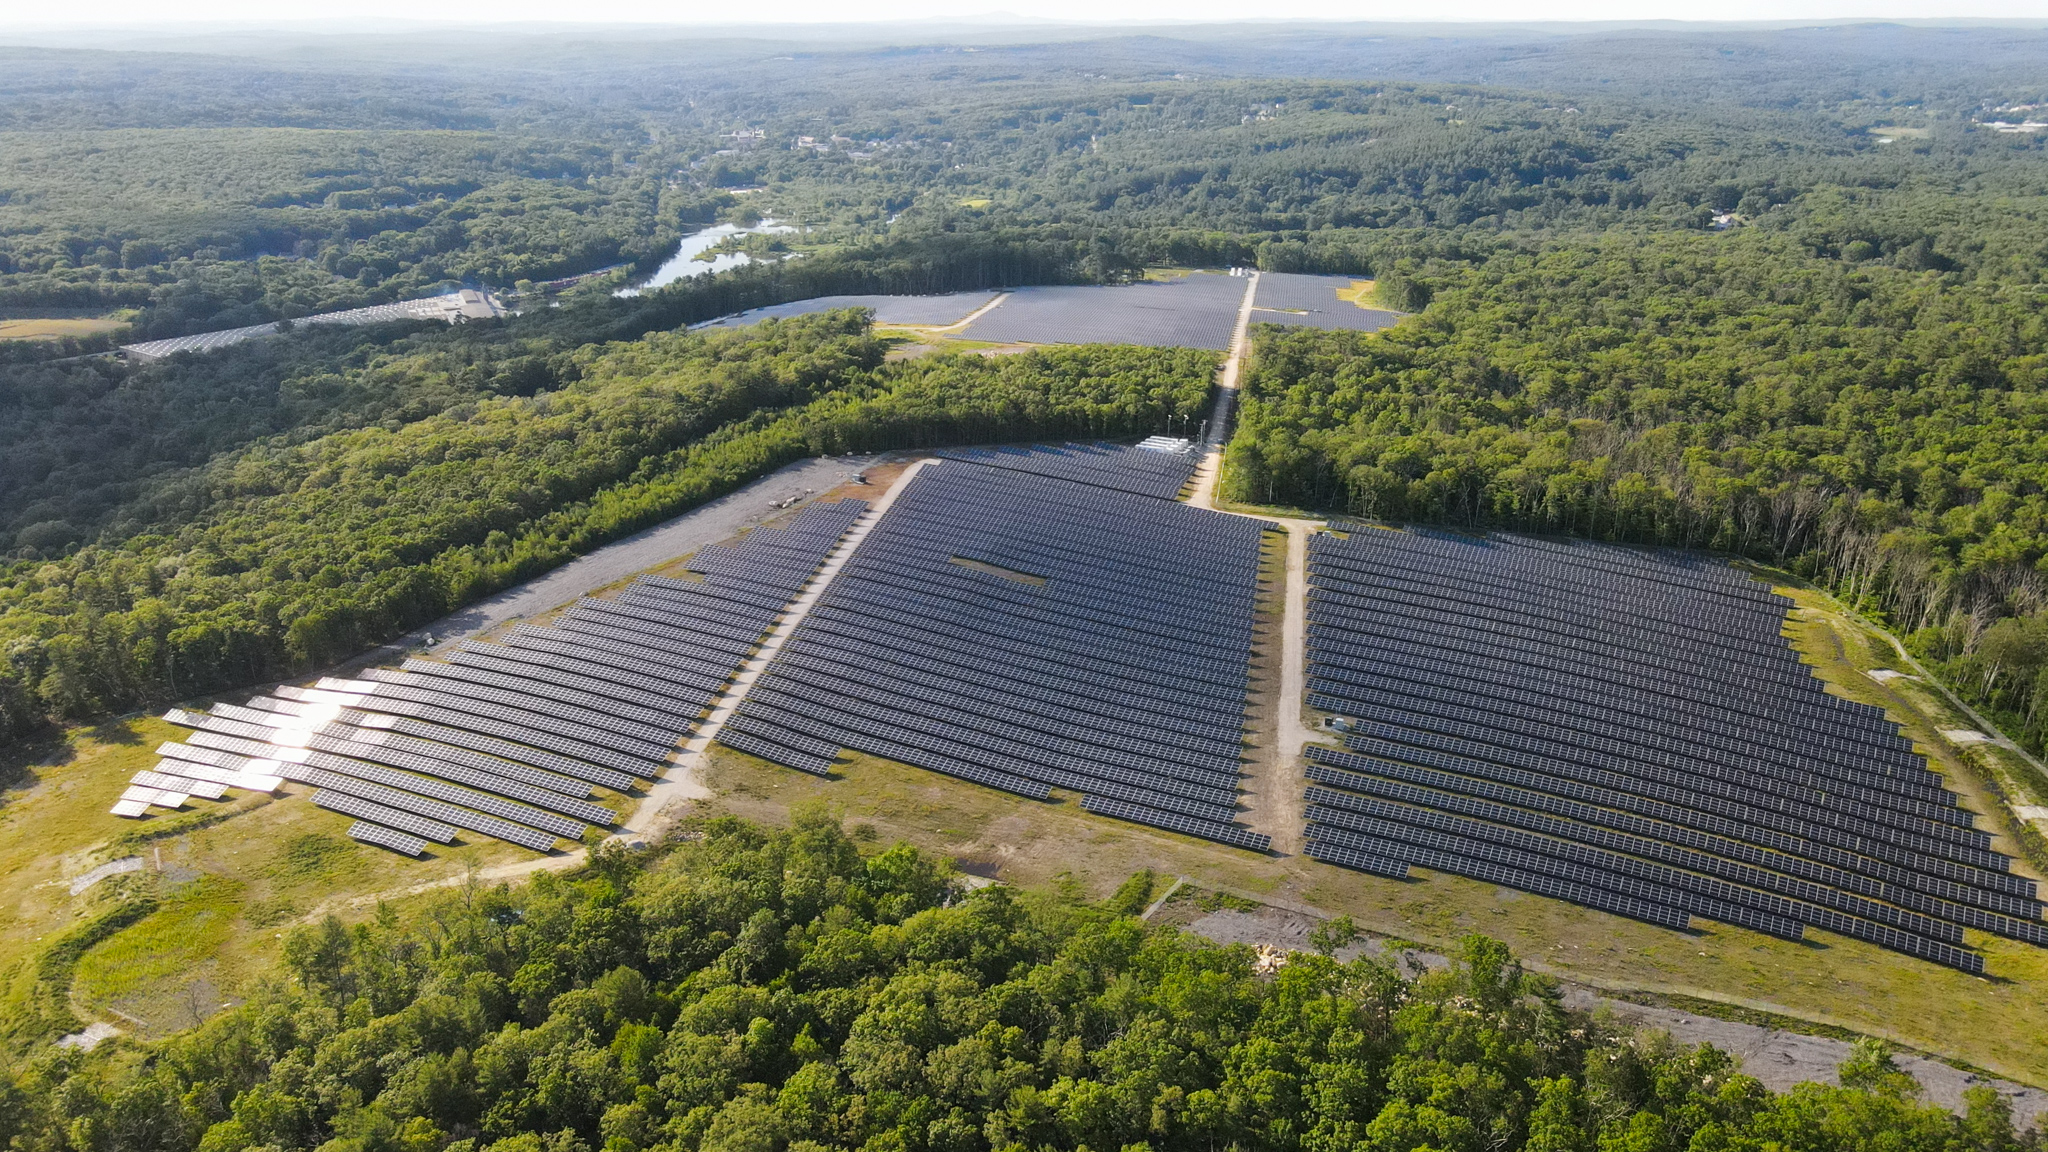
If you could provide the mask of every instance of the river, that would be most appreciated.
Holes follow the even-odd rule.
[[[644,282],[617,290],[616,296],[636,296],[646,291],[660,288],[682,279],[711,274],[752,263],[753,258],[743,253],[721,253],[708,261],[696,260],[697,256],[735,235],[786,234],[800,231],[799,227],[764,218],[759,224],[750,227],[731,224],[716,225],[683,238],[676,253],[669,258]]]

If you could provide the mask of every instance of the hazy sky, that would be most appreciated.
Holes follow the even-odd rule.
[[[1687,20],[1950,19],[1964,17],[2048,19],[2048,0],[1719,0],[1715,3],[1645,3],[1640,0],[1433,0],[1387,7],[1350,0],[1079,0],[793,0],[736,5],[727,0],[593,0],[494,0],[478,5],[421,4],[416,0],[352,0],[335,7],[281,5],[272,0],[95,0],[88,4],[66,5],[39,0],[0,0],[0,28],[181,22],[246,21],[277,24],[301,13],[338,29],[364,19],[390,18],[447,22],[541,21],[686,23],[862,21],[933,18],[956,20],[1000,12],[1031,18],[1072,21],[1283,19],[1478,21]]]

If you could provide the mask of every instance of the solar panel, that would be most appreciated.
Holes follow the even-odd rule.
[[[356,840],[384,847],[407,856],[417,857],[424,851],[427,841],[423,838],[363,821],[357,821],[348,828],[348,835]]]
[[[1965,928],[2048,945],[2037,892],[1880,710],[1829,695],[1782,634],[1788,602],[1734,568],[1700,556],[1513,536],[1357,526],[1346,535],[1318,534],[1309,548],[1308,704],[1346,718],[1346,750],[1308,749],[1310,856],[1390,877],[1412,864],[1515,886],[1676,927],[1688,913],[1793,938],[1808,924],[1970,972],[1982,972],[1982,957],[1963,946]]]
[[[925,468],[897,496],[754,686],[720,738],[726,744],[806,771],[819,771],[843,747],[1039,798],[1058,788],[1080,792],[1087,809],[1261,851],[1268,841],[1235,823],[1262,533],[1272,525],[1167,502],[1193,469],[1189,458],[1141,450],[1071,447],[1044,451],[979,450]],[[701,566],[715,573],[731,566],[730,558],[715,555]],[[1133,469],[1130,483],[1115,480],[1119,466]]]

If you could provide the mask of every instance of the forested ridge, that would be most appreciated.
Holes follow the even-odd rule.
[[[824,445],[901,446],[944,439],[1150,433],[1200,399],[1060,394],[1064,377],[994,378],[1051,406],[978,392],[988,366],[883,367],[850,329],[823,339],[843,359],[816,377],[775,337],[717,352],[673,330],[740,309],[835,292],[916,292],[1129,278],[1150,264],[1258,267],[1374,276],[1383,302],[1421,315],[1386,337],[1265,335],[1228,481],[1240,497],[1733,548],[1840,574],[1944,660],[1971,659],[1986,634],[2023,656],[1977,669],[1983,697],[2029,714],[2048,642],[1998,619],[2033,612],[2032,393],[2041,343],[2042,135],[1988,128],[2000,109],[2040,99],[2009,33],[1979,32],[1985,79],[1974,89],[1935,65],[1961,43],[1903,34],[1874,57],[1868,37],[1541,41],[1521,66],[1555,67],[1543,92],[1444,81],[1493,50],[1484,37],[1415,72],[1438,80],[1306,80],[1269,64],[1205,79],[1155,65],[1247,53],[1202,39],[894,52],[856,46],[777,61],[746,42],[708,42],[679,74],[645,48],[565,49],[549,82],[507,85],[534,58],[516,41],[457,75],[397,53],[295,73],[264,57],[12,53],[0,298],[58,305],[85,291],[136,305],[143,335],[269,318],[469,281],[497,284],[650,257],[697,220],[775,213],[807,225],[788,258],[622,300],[604,282],[491,324],[316,331],[136,368],[13,344],[0,371],[0,535],[16,561],[0,581],[0,710],[13,730],[265,678],[347,653]],[[1806,87],[1712,87],[1675,100],[1650,73],[1765,75],[1773,53],[1810,64]],[[638,340],[675,358],[612,416],[621,383],[598,367]],[[1088,371],[1185,374],[1198,360],[1096,351]],[[759,357],[763,376],[740,385],[721,357]],[[1586,84],[1566,61],[1596,59],[1611,83]]]
[[[1377,960],[1298,951],[1272,976],[1257,975],[1249,946],[1220,947],[1134,918],[1153,897],[1154,877],[1140,872],[1103,903],[997,886],[968,892],[943,863],[904,844],[878,851],[813,809],[783,832],[720,817],[686,825],[678,842],[643,855],[609,849],[566,878],[543,873],[519,887],[470,885],[402,915],[385,906],[368,923],[301,925],[285,939],[280,976],[195,1030],[156,1044],[108,1041],[91,1053],[49,1048],[0,1083],[0,1141],[27,1150],[423,1152],[744,1152],[1219,1149],[1321,1152],[1676,1150],[2002,1152],[2037,1145],[2013,1137],[2006,1103],[1988,1086],[1971,1088],[1964,1116],[1921,1104],[1880,1043],[1863,1041],[1841,1069],[1841,1087],[1811,1083],[1774,1095],[1714,1047],[1688,1048],[1564,1007],[1555,981],[1524,970],[1499,942],[1467,936],[1447,969],[1414,975]],[[1345,942],[1338,927],[1317,936],[1324,950]]]
[[[1822,185],[1888,186],[1987,148],[1982,122],[2005,103],[2041,98],[2040,75],[2025,70],[2029,33],[1986,30],[1823,43],[1797,35],[1585,38],[1505,49],[1482,38],[1428,50],[1353,37],[1348,61],[1329,38],[1290,37],[1263,60],[1249,41],[1228,51],[1198,37],[899,51],[862,45],[783,58],[777,46],[744,40],[668,46],[614,44],[445,46],[462,64],[400,48],[234,55],[7,50],[0,134],[0,309],[134,307],[136,335],[159,336],[284,318],[470,283],[505,288],[624,262],[646,267],[683,233],[718,216],[773,211],[808,226],[811,248],[976,221],[1077,227],[1133,250],[1215,260],[1215,246],[1301,243],[1323,229],[1697,227],[1716,211],[1761,210]],[[1504,51],[1538,72],[1516,86],[1454,82]],[[1748,76],[1751,83],[1674,93],[1671,77],[1706,72]],[[1978,87],[1958,86],[1945,61],[1974,51]],[[1364,63],[1392,52],[1401,68],[1376,74]]]

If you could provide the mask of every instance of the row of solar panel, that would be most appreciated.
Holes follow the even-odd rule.
[[[1099,443],[1090,445],[1070,444],[1051,449],[1029,448],[948,449],[936,453],[941,457],[1110,488],[1168,500],[1176,497],[1193,473],[1200,460],[1192,453],[1176,454]]]
[[[1972,927],[2039,945],[2048,945],[2048,925],[1992,913],[1904,890],[1853,873],[1697,831],[1520,788],[1366,757],[1349,757],[1346,771],[1311,763],[1309,779],[1410,804],[1434,806],[1502,824],[1514,824],[1591,843],[1809,901],[1860,918],[1954,944],[1962,943],[1961,928]],[[1344,806],[1335,793],[1311,787],[1309,799]]]
[[[1762,677],[1687,677],[1653,672],[1634,666],[1604,661],[1591,663],[1555,646],[1528,644],[1437,620],[1412,619],[1394,613],[1333,611],[1322,614],[1328,621],[1311,621],[1308,633],[1309,646],[1364,653],[1384,647],[1433,651],[1448,657],[1493,661],[1507,669],[1576,673],[1589,684],[1630,693],[1646,701],[1665,700],[1675,705],[1701,707],[1719,702],[1728,713],[1766,722],[1799,721],[1803,726],[1828,737],[1831,743],[1843,743],[1880,755],[1910,751],[1910,744],[1887,717],[1844,712],[1828,706],[1821,692],[1784,690],[1785,680]]]
[[[1061,508],[1079,511],[1133,509],[1132,494],[1009,470],[951,461],[926,466],[921,475],[933,476],[933,482],[919,498],[928,499],[952,495],[983,493],[987,502],[1016,502],[1031,495],[1040,495]],[[1223,536],[1242,527],[1180,516],[1140,527],[1156,531],[1165,526],[1175,531]],[[1152,501],[1156,508],[1173,508],[1172,501]]]
[[[745,570],[694,584],[629,589],[621,601],[582,601],[554,629],[518,628],[503,645],[466,645],[448,662],[408,660],[403,669],[374,669],[361,680],[323,679],[315,689],[282,688],[245,706],[219,705],[209,717],[175,710],[171,718],[196,726],[188,756],[276,766],[279,776],[318,785],[317,802],[361,817],[352,834],[412,855],[464,828],[545,851],[556,835],[579,839],[587,822],[609,824],[614,814],[587,800],[592,782],[623,790],[658,771],[658,762],[689,727],[789,598],[808,579],[866,505],[852,502],[808,508],[790,529],[758,529],[750,546],[730,552]],[[658,682],[678,691],[644,691]],[[759,628],[734,621],[758,616]]]
[[[1404,698],[1431,699],[1430,710],[1445,708],[1445,716],[1492,726],[1520,738],[1552,743],[1567,742],[1590,753],[1611,755],[1615,760],[1647,762],[1647,756],[1631,757],[1623,750],[1606,749],[1598,740],[1616,735],[1607,731],[1561,733],[1554,737],[1521,716],[1529,710],[1493,704],[1485,698],[1458,694],[1416,683],[1403,693]],[[1952,800],[1939,785],[1939,778],[1921,766],[1897,765],[1873,759],[1863,762],[1861,772],[1851,772],[1846,779],[1862,787],[1889,792],[1940,807],[1952,807]],[[1327,694],[1341,697],[1374,698],[1331,681]],[[1415,712],[1411,699],[1386,699],[1385,707]],[[1727,764],[1728,757],[1706,761],[1712,750],[1690,757],[1701,762]]]
[[[1145,506],[1066,508],[1058,509],[1075,524],[1101,523],[1129,527],[1134,538],[1166,549],[1221,548],[1234,550],[1217,554],[1203,553],[1188,556],[1181,565],[1169,564],[1167,552],[1151,549],[1110,555],[1088,548],[1088,541],[1065,530],[1073,525],[1022,520],[998,532],[975,511],[962,510],[966,502],[979,500],[986,510],[1020,513],[1042,502],[1014,498],[990,499],[987,487],[950,483],[942,477],[935,493],[918,493],[914,503],[917,518],[891,527],[890,536],[933,531],[957,532],[965,539],[980,539],[991,546],[1012,548],[1036,561],[1069,562],[1077,579],[1106,569],[1143,572],[1171,584],[1185,584],[1219,576],[1235,578],[1256,562],[1233,551],[1264,529],[1257,520],[1219,532],[1214,525],[1187,522],[1175,511],[1180,505],[1155,505],[1153,515],[1132,517],[1132,509],[1142,512]]]
[[[857,747],[858,737],[885,739],[922,753],[931,753],[1008,777],[1175,810],[1225,823],[1235,816],[1235,790],[1221,794],[1213,787],[1120,768],[1048,750],[962,726],[932,715],[939,708],[913,710],[901,703],[878,705],[856,700],[808,684],[780,681],[771,686],[758,686],[749,693],[744,713],[759,722],[785,727],[843,747]]]
[[[1250,635],[1255,621],[1248,611],[1216,610],[1200,603],[1196,587],[1171,589],[1155,585],[1140,576],[1098,585],[1051,575],[1057,589],[1049,590],[953,563],[948,553],[922,554],[883,543],[852,578],[881,579],[890,585],[932,596],[1001,606],[1020,619],[1074,627],[1103,625],[1149,629],[1166,627],[1188,636],[1190,653],[1231,651]],[[1127,593],[1136,585],[1159,599],[1134,604]],[[1186,604],[1190,614],[1172,617],[1164,608],[1172,604]],[[972,557],[980,563],[1000,563],[1002,558]]]
[[[554,811],[586,822],[609,825],[614,813],[582,798],[532,784],[511,774],[452,762],[441,755],[439,748],[424,740],[408,742],[422,751],[405,750],[389,741],[361,740],[357,736],[378,736],[384,733],[352,727],[346,713],[316,729],[295,729],[305,734],[305,748],[430,776]],[[248,720],[250,713],[262,714],[260,710],[217,704],[213,717]]]
[[[1104,660],[1104,648],[1030,631],[1000,627],[993,617],[968,617],[962,622],[922,615],[888,594],[872,594],[862,601],[840,601],[818,606],[804,622],[822,645],[826,636],[847,646],[888,646],[892,636],[921,635],[917,652],[947,666],[933,672],[948,672],[957,666],[986,670],[980,682],[994,691],[1049,693],[1058,701],[1088,696],[1129,714],[1137,724],[1165,724],[1201,740],[1237,740],[1243,731],[1242,708],[1228,712],[1229,698],[1214,691],[1189,691],[1168,674]],[[1005,654],[1000,663],[986,660],[991,649]]]
[[[819,667],[841,666],[899,683],[912,691],[970,701],[1002,700],[993,706],[1012,723],[1174,763],[1236,776],[1242,733],[1220,728],[1206,733],[1176,730],[1158,719],[1134,723],[1132,709],[1081,686],[1039,680],[1021,685],[1005,684],[1005,677],[982,673],[972,665],[904,654],[888,644],[885,636],[870,633],[864,638],[848,638],[820,628],[812,632],[806,652],[791,655],[792,662],[817,661]],[[831,649],[833,665],[812,653],[817,648]]]
[[[1310,778],[1346,789],[1311,788],[1310,836],[1336,862],[1397,876],[1411,863],[1490,880],[1510,872],[1601,890],[1601,899],[1646,903],[1647,919],[1669,924],[1671,908],[1772,932],[1810,924],[1976,973],[1983,959],[1961,947],[1964,927],[2048,942],[2033,884],[2019,877],[1880,711],[1827,697],[1781,636],[1783,601],[1731,574],[1628,557],[1601,573],[1602,550],[1533,545],[1521,540],[1360,531],[1348,540],[1317,540],[1310,645],[1312,706],[1355,717],[1347,753],[1311,752]]]
[[[1311,680],[1312,691],[1356,715],[1408,729],[1410,740],[1416,731],[1458,737],[1493,745],[1485,757],[1505,762],[1508,754],[1570,761],[1651,782],[1663,790],[1681,789],[1705,801],[1710,797],[1717,811],[1736,805],[1751,818],[1785,820],[1994,871],[2005,870],[2007,859],[1966,838],[1984,836],[1983,832],[1929,821],[1912,828],[1898,828],[1881,819],[1889,810],[1844,799],[1830,808],[1768,803],[1768,796],[1741,787],[1738,767],[1717,775],[1705,762],[1681,763],[1673,769],[1597,747],[1597,740],[1558,729],[1559,740],[1544,732],[1541,720],[1522,720],[1439,703],[1403,704],[1399,697],[1381,696],[1388,704],[1368,704],[1355,692],[1339,696],[1320,691],[1325,685]]]
[[[1654,649],[1604,633],[1565,634],[1556,629],[1501,614],[1488,616],[1441,604],[1417,604],[1394,596],[1366,600],[1359,596],[1346,603],[1312,585],[1309,603],[1309,620],[1355,631],[1394,626],[1414,631],[1438,629],[1466,644],[1507,645],[1549,653],[1555,658],[1575,657],[1612,665],[1631,675],[1668,676],[1693,695],[1714,682],[1727,685],[1732,692],[1748,694],[1778,693],[1800,704],[1820,704],[1825,693],[1813,684],[1809,671],[1794,662],[1775,663],[1729,659],[1717,650],[1688,647],[1680,640]],[[1864,727],[1882,734],[1881,717],[1859,707],[1838,711],[1838,723]]]
[[[310,747],[301,763],[474,808],[498,817],[574,839],[582,837],[584,822],[508,798],[503,794],[456,786],[438,771],[431,775],[401,769],[412,767],[406,760],[439,769],[439,763],[424,757],[412,758],[343,739],[328,741],[331,747],[347,748],[347,752]],[[261,725],[244,722],[237,728],[229,729],[230,718],[223,716],[198,717],[195,728],[260,741],[280,742],[294,734],[291,730],[264,729]],[[347,731],[344,725],[331,724],[310,733],[300,728],[296,733],[319,739],[336,729]],[[609,824],[613,813],[590,804],[585,809]],[[557,804],[577,803],[534,788],[526,794],[550,797]],[[361,752],[378,757],[377,761],[356,759],[352,752]],[[508,781],[497,786],[509,790],[526,789]],[[252,728],[263,734],[252,736],[246,731]],[[454,768],[449,774],[464,772]]]
[[[1488,732],[1484,727],[1419,714],[1371,707],[1380,717],[1367,717],[1357,725],[1363,735],[1406,746],[1448,752],[1465,759],[1544,772],[1745,823],[1990,890],[2033,893],[2031,883],[2002,870],[2008,862],[1994,855],[1985,867],[1919,851],[1881,836],[1866,836],[1862,827],[1844,828],[1801,812],[1780,813],[1744,800],[1723,798],[1734,783],[1656,776],[1637,765],[1591,764],[1592,756],[1559,756],[1533,742],[1517,747],[1514,736]],[[1330,698],[1310,695],[1313,707],[1341,708],[1344,703],[1319,703]]]
[[[1414,818],[1437,828],[1362,815],[1334,817],[1329,809],[1311,809],[1310,843],[1327,842],[1460,875],[1537,890],[1530,885],[1496,879],[1502,869],[1525,876],[1546,877],[1608,898],[1610,910],[1670,927],[1658,909],[1669,908],[1792,940],[1802,940],[1804,921],[1754,909],[1759,900],[1730,901],[1741,890],[1670,869],[1657,869],[1658,880],[1627,875],[1629,858],[1553,841],[1542,851],[1531,850],[1541,838],[1508,836],[1488,830],[1482,839],[1472,832],[1488,827],[1473,821],[1429,820],[1434,814],[1414,809]],[[1815,925],[1980,976],[1984,970],[1983,957],[1965,948],[1808,906]],[[1631,899],[1652,905],[1650,916],[1624,911],[1618,905]],[[1698,887],[1710,887],[1722,895],[1705,895]],[[1574,901],[1600,907],[1591,900],[1580,898]],[[1582,855],[1597,862],[1580,863]]]
[[[883,538],[869,558],[870,565],[889,559],[913,565],[929,557],[945,563],[961,557],[986,565],[1040,577],[1035,584],[957,564],[956,571],[932,570],[938,588],[967,587],[999,595],[1023,607],[1044,596],[1043,583],[1056,580],[1064,594],[1142,624],[1160,615],[1153,600],[1131,601],[1127,591],[1136,584],[1165,599],[1180,600],[1215,580],[1159,581],[1146,572],[1102,566],[1085,573],[1064,561],[1054,562],[1042,552],[995,548],[987,541],[969,541],[954,533],[936,540],[922,533],[899,532]],[[1212,646],[1227,646],[1232,633],[1250,630],[1253,618],[1250,607],[1240,604],[1197,604],[1203,636],[1213,636]]]
[[[1566,541],[1504,533],[1488,537],[1499,548],[1499,562],[1509,566],[1556,565],[1575,574],[1574,582],[1589,583],[1604,581],[1660,584],[1684,593],[1744,599],[1768,606],[1776,613],[1787,607],[1769,586],[1713,556],[1672,550],[1646,550],[1580,541]],[[1455,534],[1426,529],[1412,534],[1419,548],[1464,556],[1465,542]]]
[[[1000,719],[958,710],[951,701],[871,687],[829,673],[808,672],[777,681],[769,691],[841,711],[836,718],[853,727],[861,717],[876,722],[894,722],[949,742],[953,748],[972,747],[997,757],[1023,760],[1060,773],[1062,778],[1038,777],[1055,786],[1077,787],[1065,781],[1085,776],[1135,787],[1157,787],[1206,801],[1223,812],[1235,806],[1237,774],[1162,764],[1138,756],[1118,755],[1084,744],[1008,727]],[[1013,772],[1007,763],[989,762],[989,766]]]
[[[1975,814],[1947,802],[1954,797],[1938,793],[1909,793],[1843,782],[1855,778],[1847,773],[1817,775],[1799,771],[1797,766],[1756,760],[1748,765],[1751,775],[1746,785],[1729,784],[1713,776],[1681,775],[1680,781],[1705,787],[1709,792],[1731,798],[1748,798],[1755,794],[1757,801],[1776,808],[1788,803],[1809,807],[1823,807],[1850,801],[1882,807],[1911,820],[1935,822],[1971,830]],[[1696,757],[1666,757],[1647,753],[1625,759],[1631,765],[1642,765],[1654,779],[1671,779],[1673,773],[1681,773]]]
[[[1620,617],[1627,632],[1663,631],[1699,647],[1727,651],[1748,658],[1777,659],[1760,640],[1770,638],[1771,619],[1756,609],[1683,607],[1688,601],[1666,594],[1644,598],[1604,595],[1598,591],[1570,585],[1554,585],[1449,566],[1416,567],[1387,560],[1363,559],[1324,549],[1312,553],[1311,573],[1323,587],[1357,585],[1399,593],[1419,602],[1542,611],[1546,623],[1599,627],[1604,622]]]
[[[819,605],[806,620],[804,645],[818,645],[947,677],[962,677],[989,691],[1024,695],[1045,701],[1052,707],[1095,713],[1108,709],[1140,726],[1170,729],[1163,737],[1204,747],[1234,746],[1242,740],[1243,716],[1223,713],[1218,698],[1183,691],[1167,679],[1116,666],[1080,666],[1081,655],[1043,645],[1034,653],[1024,652],[1021,637],[989,629],[981,632],[866,604],[838,602]],[[992,664],[986,657],[992,646],[1006,652],[1004,661]],[[903,642],[906,635],[920,636],[914,649]],[[1076,666],[1063,666],[1070,655]]]
[[[1054,627],[981,610],[970,604],[911,593],[875,580],[868,587],[819,603],[811,618],[869,620],[881,627],[909,626],[928,634],[935,643],[962,643],[984,652],[995,643],[1030,670],[1056,675],[1070,669],[1076,674],[1108,677],[1156,700],[1209,711],[1243,695],[1241,685],[1233,688],[1232,679],[1240,675],[1232,665],[1215,659],[1198,664],[1194,656],[1165,649],[1121,629],[1117,644],[1104,645],[1099,631]]]
[[[1099,492],[1080,486],[950,462],[926,467],[916,480],[930,483],[922,490],[897,500],[940,522],[961,523],[973,519],[967,512],[984,508],[1027,512],[1034,507],[1057,513],[1057,517],[1035,516],[1039,536],[1048,522],[1109,522],[1127,529],[1135,538],[1208,550],[1189,553],[1188,562],[1197,570],[1240,567],[1243,558],[1225,551],[1273,528],[1270,522],[1238,517],[1209,520],[1186,514],[1202,510],[1171,502],[1148,501],[1119,493]]]
[[[1334,666],[1327,651],[1313,651],[1310,676],[1332,695],[1389,693],[1451,703],[1522,720],[1546,718],[1560,730],[1560,740],[1616,755],[1667,765],[1705,765],[1710,772],[1722,771],[1729,757],[1740,757],[1765,773],[1791,781],[1819,780],[1868,792],[1870,802],[1895,808],[1903,819],[1969,824],[1942,816],[1961,812],[1945,793],[1867,771],[1867,763],[1817,737],[1803,755],[1787,732],[1722,722],[1700,710],[1671,709],[1661,714],[1644,714],[1618,694],[1607,694],[1559,674],[1544,680],[1505,680],[1502,669],[1462,665],[1427,657],[1384,651],[1370,658],[1340,653]]]
[[[1394,586],[1371,586],[1348,580],[1340,584],[1316,571],[1308,601],[1315,608],[1385,611],[1394,606],[1419,617],[1446,617],[1466,621],[1469,627],[1495,625],[1536,638],[1554,637],[1575,642],[1572,646],[1605,654],[1625,663],[1671,662],[1681,656],[1694,675],[1726,673],[1783,676],[1797,663],[1760,646],[1726,644],[1674,629],[1639,629],[1620,622],[1608,625],[1575,619],[1537,604],[1520,605],[1460,599]]]
[[[1414,550],[1351,547],[1349,542],[1319,536],[1313,543],[1313,562],[1322,567],[1337,567],[1364,575],[1439,586],[1482,598],[1554,598],[1561,587],[1583,592],[1586,604],[1628,609],[1633,616],[1692,627],[1769,626],[1785,610],[1783,601],[1719,596],[1697,586],[1678,588],[1629,576],[1607,575],[1568,564],[1523,563],[1471,565],[1466,556],[1417,554]]]
[[[1633,781],[1563,762],[1531,758],[1512,766],[1463,755],[1472,749],[1458,741],[1442,741],[1442,750],[1422,746],[1426,741],[1403,743],[1354,736],[1345,740],[1348,748],[1375,758],[1430,767],[1539,790],[1773,849],[1955,901],[2025,918],[2037,918],[2042,912],[2031,880],[1950,865],[1955,875],[1941,875],[1929,870],[1946,864],[1872,844],[1870,853],[1834,844],[1793,822],[1744,814],[1731,815],[1713,810],[1720,806],[1677,793],[1671,801],[1632,790]]]
[[[1123,493],[950,461],[928,466],[907,486],[753,688],[719,738],[729,745],[805,771],[825,771],[840,748],[880,756],[1039,798],[1057,787],[1082,792],[1089,810],[1259,849],[1264,839],[1234,824],[1261,524]]]
[[[1453,757],[1439,757],[1441,768],[1410,762],[1432,757],[1346,753],[1312,745],[1306,774],[1311,781],[1358,791],[1385,792],[1400,800],[1402,783],[1512,805],[1638,836],[1678,851],[1690,850],[1717,859],[1732,868],[1750,866],[1821,886],[1821,891],[1839,890],[1843,902],[1865,897],[1939,920],[2032,942],[2044,942],[2039,903],[1918,877],[1927,892],[1910,886],[1916,875],[1869,859],[1754,830],[1744,825],[1652,804],[1637,812],[1628,800],[1598,789],[1514,769],[1497,769],[1488,777],[1443,770],[1460,766]],[[1836,903],[1842,910],[1880,919],[1854,903]]]
[[[1888,942],[1881,927],[1961,946],[1963,927],[1760,869],[1592,826],[1459,796],[1361,778],[1346,779],[1346,788],[1394,798],[1374,799],[1321,788],[1309,788],[1311,818],[1347,827],[1350,813],[1369,815],[1518,846],[1592,863],[1623,875],[1633,875],[1712,894],[1772,914],[1876,942]]]
[[[1535,564],[1553,565],[1574,574],[1576,582],[1591,584],[1631,581],[1664,585],[1685,593],[1722,596],[1770,604],[1778,600],[1769,588],[1715,557],[1670,550],[1644,550],[1579,541],[1558,541],[1510,533],[1475,534],[1420,526],[1396,532],[1372,529],[1352,533],[1342,544],[1351,551],[1392,550],[1411,555],[1447,557],[1476,566],[1514,567]]]
[[[1242,697],[1243,674],[1226,661],[1230,652],[1243,650],[1250,642],[1250,626],[1238,631],[1235,645],[1174,643],[1194,630],[1192,620],[1162,615],[1142,621],[1074,595],[1047,596],[1042,604],[1009,602],[996,590],[972,586],[965,578],[952,581],[878,567],[897,558],[885,552],[874,560],[875,566],[843,571],[833,585],[877,583],[896,594],[895,601],[912,603],[928,614],[968,620],[999,619],[1006,630],[1082,644],[1108,630],[1131,630],[1133,640],[1102,656],[1152,672],[1183,678],[1194,683],[1214,685]]]
[[[1358,550],[1352,542],[1320,536],[1311,542],[1311,563],[1319,570],[1343,570],[1358,578],[1395,583],[1434,596],[1484,604],[1499,603],[1561,602],[1572,615],[1585,616],[1598,604],[1625,615],[1624,626],[1639,630],[1656,624],[1700,633],[1703,624],[1737,633],[1733,638],[1699,637],[1703,642],[1737,645],[1771,627],[1787,605],[1782,599],[1767,595],[1765,600],[1727,599],[1703,588],[1653,584],[1626,577],[1605,577],[1570,567],[1493,567],[1499,556],[1482,549],[1475,554],[1429,557],[1392,551]],[[1562,593],[1579,592],[1581,599],[1574,605]]]

